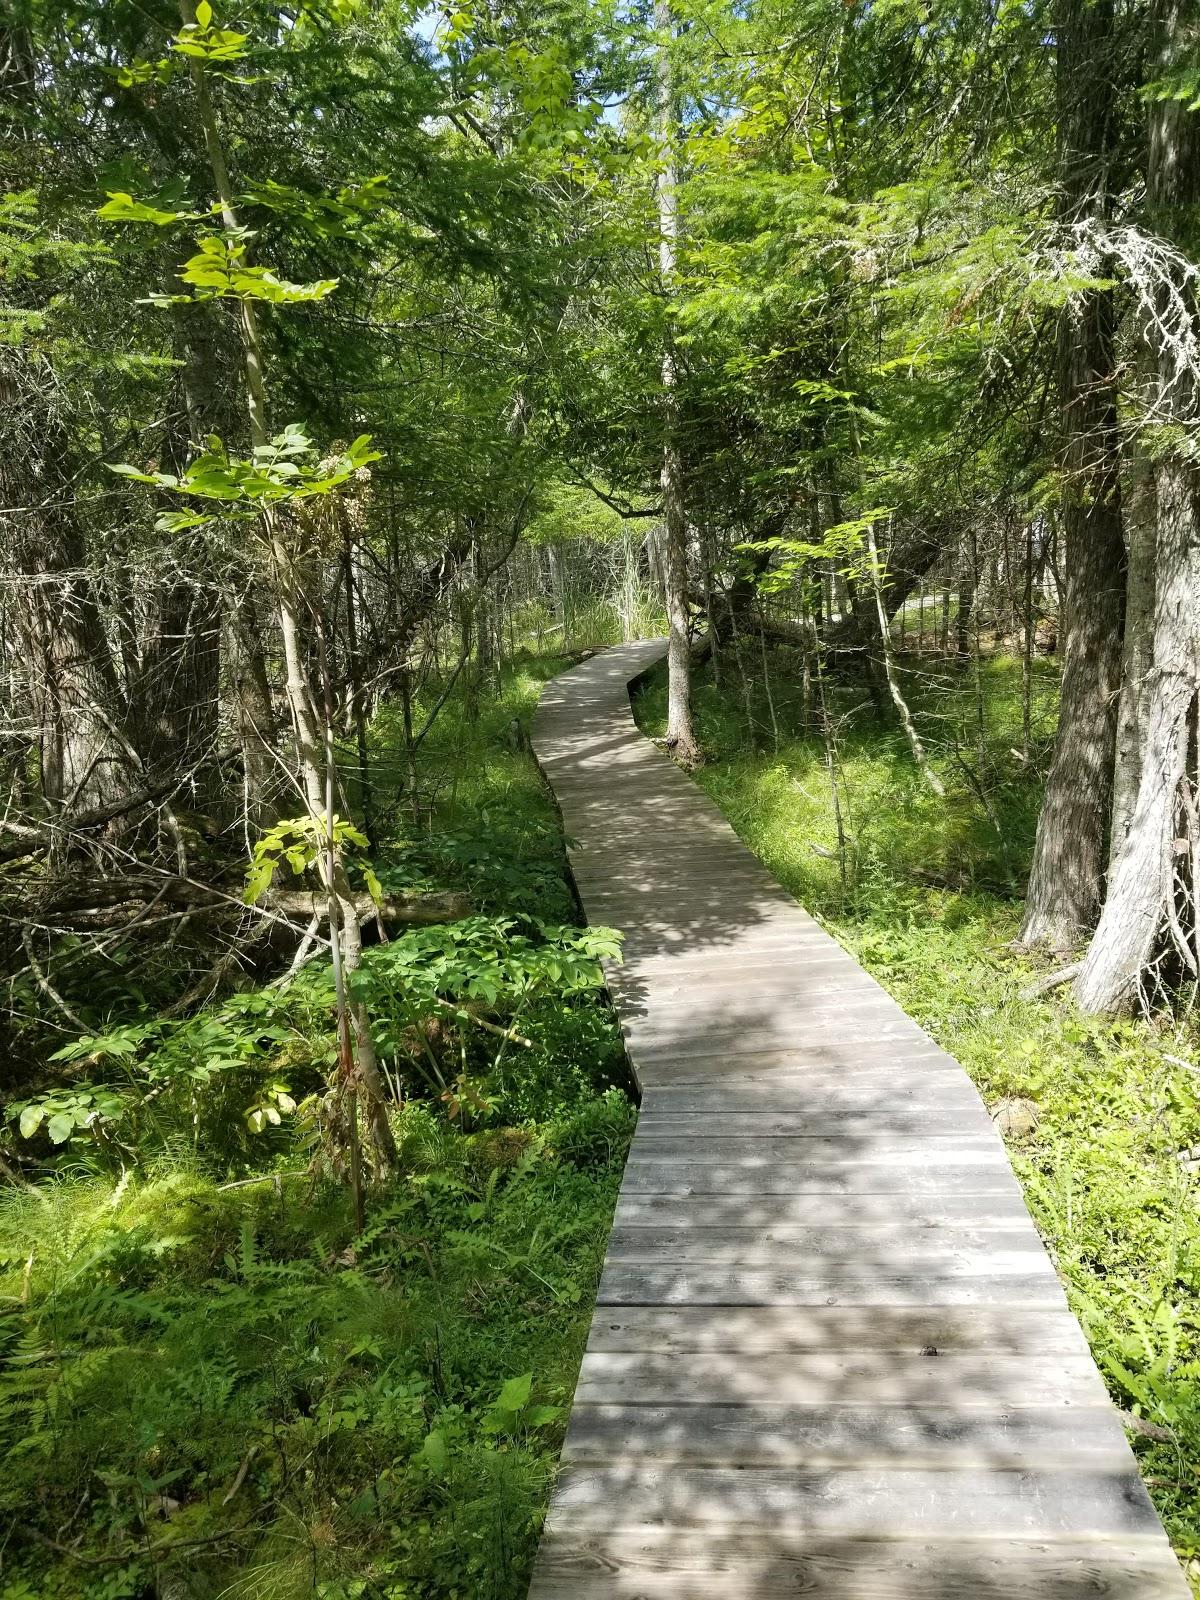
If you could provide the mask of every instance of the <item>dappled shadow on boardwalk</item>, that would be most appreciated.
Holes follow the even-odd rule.
[[[659,1082],[717,1074],[794,1072],[800,1050],[805,1069],[852,1070],[874,1061],[894,1065],[908,1055],[933,1056],[934,1045],[886,994],[793,899],[734,834],[717,809],[672,761],[636,731],[624,682],[659,653],[656,646],[631,646],[591,660],[556,682],[535,723],[534,747],[558,800],[572,848],[571,867],[588,921],[613,926],[625,935],[624,963],[609,973],[634,1068],[643,1089]]]
[[[625,683],[662,651],[642,644],[600,655],[548,687],[534,731],[535,748],[558,799],[587,920],[623,930],[625,958],[607,977],[643,1096],[534,1585],[533,1600],[812,1600],[1183,1600],[1187,1590],[1140,1480],[1129,1447],[982,1103],[963,1072],[776,882],[697,787],[635,728]]]
[[[1165,1545],[1157,1552],[1138,1541],[1113,1540],[1099,1560],[1091,1549],[1018,1540],[1005,1535],[972,1541],[888,1541],[855,1537],[809,1539],[793,1530],[757,1526],[716,1534],[686,1528],[613,1530],[607,1533],[547,1537],[540,1558],[529,1600],[652,1600],[664,1596],[694,1600],[887,1600],[1102,1600],[1178,1600],[1185,1592],[1179,1570]]]

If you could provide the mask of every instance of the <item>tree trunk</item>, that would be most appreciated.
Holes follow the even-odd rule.
[[[179,571],[156,584],[142,628],[137,677],[130,696],[132,718],[136,723],[135,743],[149,769],[173,768],[184,780],[217,745],[220,623],[218,595],[205,575]],[[193,804],[204,804],[192,778]]]
[[[358,1078],[363,1088],[369,1127],[381,1172],[393,1165],[398,1155],[386,1114],[386,1098],[367,1015],[362,1002],[351,998],[345,981],[361,961],[361,924],[334,832],[333,809],[336,797],[333,766],[332,711],[327,698],[324,740],[320,739],[316,700],[307,675],[301,640],[301,620],[305,611],[304,573],[275,509],[268,507],[262,512],[262,527],[277,603],[286,672],[286,690],[294,730],[301,788],[310,820],[328,827],[327,847],[320,859],[323,884],[329,897],[331,930],[338,926],[333,948],[340,1031],[344,1042],[348,1024],[354,1028]],[[252,443],[257,450],[269,442],[265,381],[265,349],[253,300],[238,301],[243,344],[243,368]],[[202,60],[190,56],[188,65],[224,226],[232,232],[240,229],[231,183]],[[193,0],[180,0],[184,22],[195,22]]]
[[[1140,452],[1134,463],[1133,480],[1126,506],[1127,567],[1122,676],[1117,725],[1109,863],[1114,864],[1128,835],[1136,805],[1140,781],[1143,736],[1148,710],[1147,704],[1153,655],[1155,576],[1155,525],[1154,480],[1150,464]]]
[[[1113,765],[1125,582],[1121,516],[1112,292],[1088,290],[1061,312],[1058,335],[1058,397],[1063,430],[1062,493],[1067,581],[1064,624],[1064,663],[1058,732],[1038,829],[1020,939],[1023,944],[1070,948],[1095,925],[1102,899]],[[1112,47],[1113,15],[1110,0],[1059,0],[1057,14],[1062,210],[1069,219],[1104,212],[1113,107],[1110,73],[1105,69]]]
[[[0,491],[5,505],[30,508],[14,519],[14,565],[21,577],[18,590],[21,645],[39,751],[41,794],[51,810],[89,810],[117,802],[138,778],[123,737],[127,706],[87,559],[84,536],[75,515],[71,466],[64,430],[56,423],[47,387],[53,380],[15,350],[0,360],[0,412],[5,420],[0,452]]]
[[[977,533],[973,523],[969,532],[960,537],[959,548],[957,593],[958,599],[955,623],[955,654],[961,662],[965,662],[970,651],[978,584],[978,562]]]
[[[280,776],[276,768],[275,742],[275,718],[263,644],[258,602],[250,577],[240,573],[238,587],[229,586],[223,598],[223,622],[228,678],[227,693],[242,754],[244,791],[243,804],[247,829],[253,837],[277,820]]]
[[[1145,700],[1138,795],[1127,835],[1113,868],[1105,907],[1076,985],[1078,1003],[1088,1012],[1114,1012],[1135,1003],[1167,927],[1175,922],[1176,815],[1188,760],[1192,709],[1200,673],[1200,473],[1185,451],[1167,448],[1155,456],[1155,584],[1153,656]],[[1147,199],[1152,223],[1160,234],[1175,239],[1190,226],[1200,194],[1200,125],[1180,100],[1151,102]],[[1148,315],[1143,324],[1148,356],[1158,365],[1153,417],[1181,425],[1195,424],[1198,392],[1192,372],[1179,366],[1160,333],[1161,318]],[[1159,0],[1155,13],[1159,32],[1159,69],[1163,76],[1179,66],[1194,43],[1188,0]],[[1188,285],[1176,284],[1175,290],[1190,293]]]
[[[350,718],[355,735],[358,764],[359,795],[365,833],[374,848],[376,842],[373,795],[369,745],[367,735],[368,713],[367,696],[363,682],[359,644],[358,611],[353,537],[349,518],[345,515],[344,508],[338,507],[342,538],[342,575],[345,593],[346,636],[345,645],[345,667],[350,703]]]
[[[663,570],[668,630],[668,713],[666,741],[683,765],[695,765],[701,758],[693,727],[691,703],[691,656],[687,587],[687,526],[682,459],[678,442],[678,410],[677,375],[671,309],[675,275],[678,226],[676,105],[670,52],[673,28],[670,0],[655,0],[655,24],[660,36],[657,53],[661,155],[661,168],[657,182],[660,276],[666,307],[662,364],[663,451],[660,477],[664,526]]]

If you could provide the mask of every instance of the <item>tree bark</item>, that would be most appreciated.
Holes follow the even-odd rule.
[[[332,943],[342,1046],[351,1026],[355,1037],[357,1074],[364,1091],[365,1109],[380,1170],[393,1166],[398,1154],[386,1115],[386,1097],[364,1004],[350,997],[345,981],[361,962],[361,923],[333,829],[334,788],[332,733],[327,715],[324,741],[320,738],[315,698],[308,679],[301,641],[301,620],[304,609],[304,576],[276,512],[268,507],[262,514],[263,533],[276,595],[286,671],[286,691],[293,724],[301,787],[309,817],[315,824],[322,819],[328,830],[327,847],[319,858],[329,905],[331,929],[338,929]],[[243,343],[243,366],[252,443],[257,449],[269,443],[269,432],[265,385],[265,349],[253,300],[238,301]],[[202,60],[190,56],[188,66],[224,226],[231,232],[240,228],[231,183]],[[193,0],[180,0],[184,22],[195,22]]]
[[[1110,845],[1110,865],[1114,864],[1129,833],[1140,784],[1143,734],[1148,712],[1148,693],[1153,656],[1155,577],[1155,499],[1153,470],[1140,451],[1134,462],[1131,490],[1125,505],[1127,563],[1122,675],[1117,724]]]
[[[242,753],[244,794],[243,801],[247,829],[253,836],[267,828],[277,819],[280,784],[275,755],[275,716],[262,636],[258,602],[252,577],[246,572],[234,575],[238,582],[229,584],[223,597],[225,656],[228,664],[227,692]]]
[[[694,732],[691,702],[691,654],[687,587],[687,526],[682,459],[678,442],[679,410],[676,358],[671,320],[678,231],[678,193],[676,105],[670,48],[674,28],[670,0],[655,0],[655,24],[660,36],[657,51],[661,163],[657,184],[660,280],[666,304],[663,352],[661,362],[663,447],[660,477],[665,537],[663,555],[665,599],[668,624],[668,712],[666,742],[681,763],[691,766],[701,759]]]
[[[1058,399],[1063,433],[1062,492],[1067,574],[1063,674],[1058,731],[1036,838],[1020,941],[1068,949],[1095,926],[1102,899],[1114,753],[1125,585],[1125,558],[1121,515],[1113,302],[1110,290],[1088,290],[1061,312],[1058,333]],[[1113,14],[1111,0],[1059,0],[1057,8],[1061,213],[1069,220],[1106,211],[1107,173],[1114,107],[1109,60],[1112,48]]]
[[[15,349],[0,359],[0,412],[5,420],[0,452],[0,491],[6,505],[26,508],[13,519],[13,565],[20,578],[18,596],[21,645],[39,751],[40,790],[52,810],[92,809],[116,803],[139,779],[122,736],[128,710],[114,654],[104,626],[83,533],[75,513],[68,443],[44,389],[53,380]]]
[[[1188,759],[1192,712],[1200,667],[1200,473],[1185,451],[1169,447],[1155,453],[1155,585],[1153,654],[1145,702],[1138,795],[1127,835],[1114,866],[1105,907],[1075,987],[1082,1009],[1099,1014],[1123,1009],[1136,1002],[1174,912],[1176,866],[1175,821]],[[1179,239],[1192,224],[1200,194],[1200,124],[1179,100],[1151,102],[1147,199],[1152,222],[1162,236]],[[1153,415],[1179,425],[1194,424],[1198,413],[1196,381],[1190,370],[1179,366],[1161,335],[1159,317],[1144,320],[1148,354],[1157,366]],[[1194,10],[1186,0],[1160,0],[1155,9],[1160,72],[1166,74],[1183,62],[1195,42]]]

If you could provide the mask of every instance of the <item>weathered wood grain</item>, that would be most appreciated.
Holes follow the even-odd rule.
[[[810,1534],[877,1538],[946,1536],[1059,1540],[1125,1538],[1153,1533],[1159,1524],[1131,1458],[1127,1471],[931,1471],[927,1469],[742,1470],[623,1462],[614,1465],[568,1468],[562,1473],[547,1524],[549,1529],[601,1530],[611,1527],[619,1507],[622,1526],[774,1527],[780,1523]]]
[[[648,1404],[709,1402],[718,1404],[860,1406],[945,1404],[965,1409],[1014,1407],[1104,1405],[1107,1393],[1086,1349],[1057,1354],[1054,1362],[1036,1366],[1023,1356],[995,1355],[987,1351],[941,1351],[937,1355],[889,1350],[797,1351],[781,1364],[775,1352],[752,1354],[729,1349],[698,1353],[684,1363],[673,1354],[598,1351],[589,1348],[582,1362],[577,1392],[578,1400]]]
[[[992,1358],[1018,1356],[1026,1368],[1064,1356],[1085,1357],[1089,1354],[1081,1329],[1064,1304],[1057,1309],[971,1306],[867,1307],[827,1306],[714,1307],[692,1305],[676,1306],[599,1306],[591,1330],[587,1352],[688,1356],[717,1352],[732,1362],[753,1356],[771,1356],[777,1363],[789,1365],[799,1353],[887,1352],[928,1358],[934,1354],[973,1353]]]
[[[609,1237],[606,1259],[608,1263],[735,1265],[836,1265],[869,1272],[895,1272],[912,1275],[928,1264],[936,1270],[956,1269],[965,1272],[1026,1273],[1051,1269],[1044,1248],[1027,1226],[990,1229],[981,1227],[899,1228],[881,1224],[864,1228],[840,1225],[826,1227],[768,1226],[705,1227],[685,1224],[673,1227],[618,1222]]]
[[[785,1112],[731,1110],[726,1113],[678,1113],[656,1106],[648,1109],[644,1100],[638,1126],[645,1137],[693,1138],[711,1143],[715,1138],[730,1142],[775,1137],[829,1137],[847,1133],[876,1138],[893,1129],[899,1137],[945,1137],[989,1133],[993,1124],[978,1097],[969,1098],[951,1084],[949,1093],[896,1096],[889,1105],[877,1095],[869,1099],[829,1096],[809,1109]]]
[[[900,1136],[843,1130],[833,1135],[763,1133],[755,1138],[727,1136],[715,1127],[705,1131],[676,1137],[645,1127],[630,1154],[630,1163],[719,1160],[722,1164],[744,1168],[770,1167],[811,1162],[932,1169],[944,1166],[1009,1169],[1005,1152],[991,1127],[967,1133],[944,1127],[941,1131]]]
[[[760,1528],[740,1532],[696,1527],[556,1533],[545,1538],[529,1600],[739,1600],[984,1600],[1182,1600],[1180,1568],[1160,1535],[1140,1540],[1109,1540],[1098,1546],[1024,1541],[1011,1538],[942,1541],[819,1539],[779,1525],[768,1532]]]
[[[621,1461],[679,1462],[695,1466],[820,1468],[837,1466],[921,1468],[946,1471],[1041,1469],[1127,1470],[1129,1457],[1125,1434],[1113,1410],[1102,1398],[1095,1406],[967,1409],[950,1404],[874,1406],[864,1405],[575,1403],[562,1461],[573,1466]]]
[[[701,1227],[736,1226],[767,1230],[782,1225],[865,1228],[894,1226],[931,1227],[967,1222],[990,1228],[1029,1225],[1028,1213],[1018,1188],[992,1194],[952,1192],[941,1195],[906,1195],[893,1192],[856,1194],[794,1194],[750,1196],[717,1194],[684,1196],[655,1192],[637,1193],[623,1186],[617,1205],[616,1222]]]
[[[532,741],[562,811],[573,875],[589,922],[621,928],[625,961],[604,968],[644,1102],[622,1188],[531,1600],[1089,1600],[1183,1600],[1188,1590],[1148,1500],[1127,1442],[981,1100],[961,1069],[776,882],[704,794],[633,726],[625,684],[662,652],[654,641],[601,653],[545,687]]]
[[[977,1258],[965,1266],[951,1259],[919,1263],[908,1273],[882,1262],[821,1267],[806,1261],[791,1269],[750,1264],[744,1267],[697,1265],[657,1266],[611,1260],[605,1265],[598,1293],[598,1304],[824,1305],[920,1305],[933,1300],[942,1305],[1058,1305],[1062,1289],[1043,1255],[1024,1270],[999,1265],[994,1271]]]
[[[629,1163],[622,1188],[628,1193],[760,1195],[767,1194],[884,1194],[935,1195],[941,1193],[1005,1194],[1019,1191],[1007,1165],[974,1165],[971,1161],[947,1162],[923,1166],[898,1162],[791,1162],[786,1165],[747,1167],[731,1161],[648,1160]]]

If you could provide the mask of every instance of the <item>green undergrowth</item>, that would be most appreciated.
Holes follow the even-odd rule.
[[[130,996],[97,1020],[95,1033],[60,1054],[53,1088],[29,1095],[10,1134],[37,1183],[0,1194],[0,1600],[418,1600],[499,1600],[524,1594],[569,1406],[634,1116],[619,1035],[600,990],[597,956],[613,947],[607,934],[577,927],[556,813],[520,731],[556,661],[531,661],[449,702],[423,748],[420,777],[431,802],[415,822],[407,801],[380,784],[376,862],[384,885],[465,891],[472,914],[454,923],[408,930],[369,950],[357,982],[370,1007],[400,1153],[397,1171],[369,1190],[363,1230],[328,1147],[329,1087],[335,1073],[331,974],[319,961],[284,988],[250,983],[191,1018],[163,1018]],[[372,730],[381,758],[397,734],[391,711]]]
[[[906,661],[903,685],[948,794],[939,800],[917,772],[901,731],[878,720],[860,687],[825,685],[834,749],[815,733],[804,733],[800,664],[782,651],[769,664],[778,748],[761,680],[751,689],[751,735],[740,681],[715,685],[707,668],[697,683],[698,729],[707,760],[696,776],[744,839],[780,879],[968,1070],[993,1112],[1004,1104],[1008,1150],[1117,1403],[1135,1420],[1131,1437],[1150,1491],[1200,1593],[1200,1216],[1188,1152],[1200,1144],[1200,1035],[1182,1000],[1180,1017],[1110,1022],[1081,1016],[1064,987],[1025,999],[1021,992],[1049,968],[1013,952],[1055,711],[1054,669],[1037,662],[1032,703],[1032,748],[1022,750],[1021,664],[1000,656],[984,660],[978,676],[941,661]],[[665,727],[665,684],[658,674],[637,699],[638,721],[652,735]],[[831,753],[846,847],[841,851],[831,789]]]

